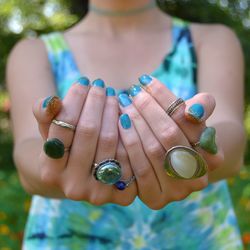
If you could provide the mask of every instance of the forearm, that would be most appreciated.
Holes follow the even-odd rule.
[[[233,176],[238,173],[243,163],[244,150],[246,141],[244,128],[243,125],[238,122],[222,122],[211,125],[216,128],[218,146],[219,144],[223,150],[224,154],[224,161],[222,165],[217,169],[210,173],[209,174],[209,182],[215,182],[219,180],[228,178]]]
[[[31,194],[35,194],[52,198],[66,198],[58,186],[54,185],[49,185],[42,182],[39,171],[39,164],[38,162],[40,153],[42,149],[43,144],[41,139],[37,138],[30,138],[15,145],[14,154],[14,160],[19,174],[20,180],[24,188],[27,192]]]

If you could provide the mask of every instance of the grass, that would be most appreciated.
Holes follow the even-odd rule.
[[[24,230],[25,223],[30,205],[31,197],[24,192],[19,182],[12,158],[12,151],[13,147],[12,140],[12,136],[10,130],[10,126],[8,110],[8,98],[5,92],[0,95],[0,188],[1,192],[0,199],[0,250],[13,250],[20,249]],[[250,154],[247,149],[246,154],[246,163],[239,175],[234,178],[228,180],[231,194],[236,213],[238,217],[242,237],[246,250],[250,250]],[[245,121],[248,134],[248,138],[250,138],[250,108],[247,111],[246,121]]]

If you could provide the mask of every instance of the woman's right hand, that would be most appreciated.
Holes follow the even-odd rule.
[[[47,138],[49,139],[56,138],[63,142],[65,148],[70,148],[69,152],[65,152],[62,158],[54,159],[45,154],[43,149],[40,155],[39,165],[41,180],[47,185],[61,189],[65,197],[74,200],[83,200],[95,205],[101,205],[107,203],[114,203],[122,205],[129,205],[133,201],[137,194],[137,189],[134,181],[129,187],[122,191],[118,190],[114,185],[106,185],[96,180],[93,174],[93,163],[98,163],[106,159],[117,159],[120,163],[122,167],[122,179],[129,179],[133,174],[129,162],[127,154],[122,144],[118,138],[118,115],[119,111],[117,98],[111,88],[106,89],[107,97],[105,94],[105,88],[102,80],[95,80],[90,88],[88,78],[82,78],[76,83],[72,85],[62,102],[62,107],[56,116],[51,114],[51,112],[45,112],[43,106],[47,109],[51,106],[43,104],[46,100],[41,100],[35,104],[33,110],[38,123],[41,135],[45,142]],[[75,131],[57,125],[51,122],[54,119],[65,122],[76,127]]]

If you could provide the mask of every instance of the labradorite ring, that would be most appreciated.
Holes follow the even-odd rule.
[[[174,146],[167,151],[164,163],[164,167],[168,175],[175,178],[180,179],[195,179],[200,177],[206,174],[207,170],[207,163],[199,153],[193,149],[189,147],[183,146]]]
[[[120,163],[117,160],[113,159],[108,159],[104,160],[99,163],[94,163],[93,166],[94,167],[93,174],[96,179],[97,180],[105,184],[112,185],[116,183],[121,179],[122,175],[122,171]]]
[[[52,139],[47,139],[43,147],[45,154],[51,158],[55,159],[59,159],[63,157],[65,152],[66,152],[70,151],[70,147],[65,147],[63,142],[56,138],[50,138]]]
[[[76,126],[73,125],[60,120],[53,119],[52,122],[53,123],[58,126],[69,129],[73,131],[75,131],[76,127]]]
[[[183,99],[181,98],[179,98],[177,99],[170,104],[166,111],[166,113],[170,116],[172,116],[175,111],[183,104],[185,103]]]

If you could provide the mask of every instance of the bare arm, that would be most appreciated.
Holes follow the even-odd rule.
[[[46,51],[42,41],[35,39],[30,39],[19,42],[12,51],[9,57],[7,68],[7,83],[11,101],[11,114],[14,137],[14,158],[22,184],[28,193],[34,193],[43,195],[47,195],[51,197],[62,197],[62,193],[54,187],[53,189],[40,181],[38,161],[43,142],[39,132],[37,123],[32,112],[32,107],[35,101],[42,97],[48,96],[55,93],[55,89]]]
[[[217,141],[224,151],[224,162],[222,166],[210,174],[210,181],[215,181],[232,176],[238,172],[242,164],[245,142],[245,136],[243,124],[244,96],[244,68],[243,57],[239,41],[233,32],[227,27],[220,25],[204,27],[199,35],[204,38],[198,46],[198,74],[199,92],[207,92],[213,95],[216,101],[216,107],[214,112],[207,122],[207,126],[215,126],[217,133]]]

